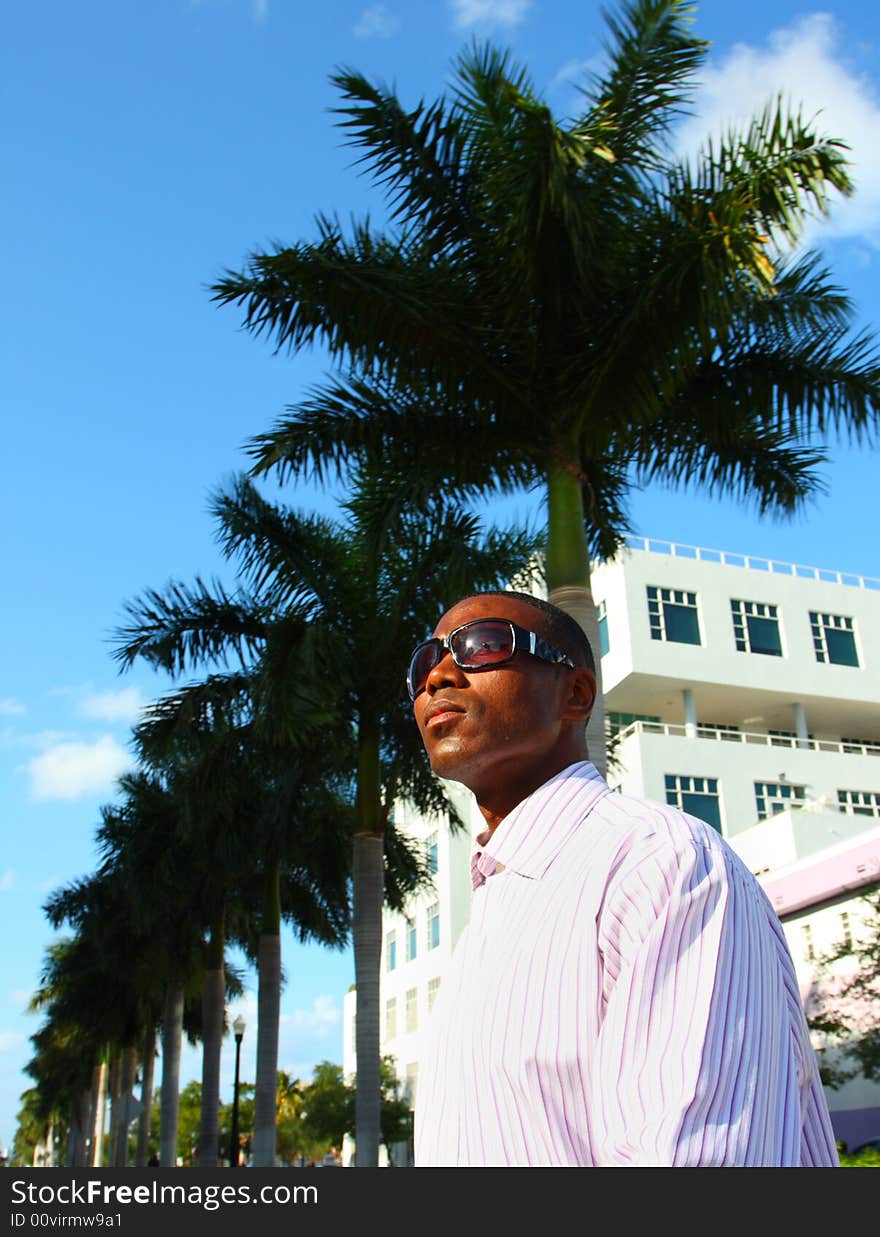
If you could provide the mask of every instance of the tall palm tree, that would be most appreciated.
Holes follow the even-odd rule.
[[[209,1094],[204,1107],[208,1132],[202,1134],[203,1163],[214,1166],[216,1159],[220,1053],[227,995],[241,994],[241,979],[225,962],[225,925],[230,914],[237,929],[241,927],[241,909],[236,882],[246,853],[241,837],[230,838],[224,824],[230,796],[230,775],[212,765],[212,777],[201,776],[198,760],[206,760],[204,734],[198,746],[195,727],[177,731],[162,760],[157,759],[155,732],[163,701],[156,704],[135,734],[135,746],[146,769],[120,778],[121,806],[105,810],[97,838],[103,869],[128,890],[135,903],[137,928],[147,937],[152,974],[163,978],[162,1009],[163,1074],[161,1160],[176,1164],[178,1075],[183,1028],[191,1040],[203,1040],[203,1081]],[[186,999],[200,1001],[200,1018]]]
[[[246,932],[242,918],[245,913],[236,881],[245,857],[240,832],[228,829],[232,769],[214,760],[211,776],[199,777],[199,760],[206,760],[210,732],[194,724],[176,728],[173,741],[161,747],[156,741],[157,719],[168,702],[157,702],[135,734],[135,745],[146,772],[124,778],[120,784],[126,795],[125,810],[112,832],[106,829],[101,839],[109,853],[126,857],[141,882],[168,892],[172,885],[177,890],[178,908],[208,937],[203,947],[201,1010],[198,1031],[202,1044],[202,1077],[203,1117],[199,1148],[199,1163],[214,1168],[217,1159],[220,1064],[227,996],[242,991],[239,977],[226,964],[226,937],[231,918],[233,933]],[[169,1103],[177,1090],[170,1085],[162,1089]],[[169,1019],[177,1022],[177,1006],[169,1006]]]
[[[112,1062],[110,1166],[123,1166],[127,1147],[127,1098],[133,1083],[137,1049],[149,1011],[146,962],[125,891],[105,873],[100,873],[53,892],[44,908],[55,928],[65,923],[74,928],[74,934],[49,951],[43,974],[43,984],[35,998],[35,1007],[45,1007],[52,1023],[59,1028],[68,1028],[77,1043],[85,1078],[83,1090],[90,1090],[93,1075],[108,1050]]]
[[[352,854],[358,1072],[357,1161],[361,1167],[376,1163],[379,1143],[379,981],[383,898],[397,908],[421,872],[388,818],[394,801],[406,797],[423,810],[455,812],[425,765],[402,684],[408,652],[452,601],[465,592],[498,584],[523,568],[539,542],[534,536],[512,530],[481,535],[479,521],[452,502],[438,499],[426,510],[412,510],[401,478],[355,473],[353,496],[342,505],[348,519],[342,524],[271,505],[243,478],[213,500],[223,548],[237,560],[250,590],[233,597],[199,583],[194,590],[178,584],[129,606],[131,625],[120,633],[119,658],[128,664],[139,655],[171,671],[237,651],[242,658],[260,656],[262,712],[277,733],[294,734],[301,721],[302,695],[331,688],[331,720],[339,735],[354,736],[354,750],[348,772],[354,795]],[[304,642],[301,627],[306,620],[309,639]]]
[[[384,234],[361,222],[348,237],[334,219],[318,218],[318,240],[252,256],[243,272],[229,272],[214,286],[215,300],[244,307],[246,328],[294,351],[318,340],[347,373],[252,442],[256,473],[343,470],[353,454],[394,463],[420,493],[545,486],[548,517],[546,580],[551,598],[580,620],[595,647],[599,633],[589,583],[589,552],[612,555],[628,529],[627,498],[633,486],[659,479],[755,499],[761,510],[795,511],[818,486],[814,467],[823,457],[809,437],[843,425],[858,435],[878,425],[880,366],[866,338],[848,335],[853,308],[813,257],[790,258],[806,216],[826,210],[830,193],[852,192],[844,142],[826,137],[779,102],[687,163],[670,152],[670,129],[689,105],[708,45],[690,30],[693,6],[683,0],[627,0],[608,21],[607,66],[584,84],[584,110],[572,120],[557,121],[522,69],[492,47],[473,46],[458,59],[450,97],[408,108],[392,93],[350,70],[336,73],[342,127],[389,204],[391,227]],[[601,694],[587,734],[592,758],[605,767]]]
[[[175,788],[184,808],[183,836],[201,857],[203,873],[192,875],[211,923],[209,961],[221,966],[225,910],[243,905],[254,909],[249,930],[239,914],[238,939],[256,962],[259,980],[254,1162],[258,1167],[274,1164],[277,1060],[281,981],[281,919],[291,922],[300,937],[339,947],[347,938],[349,919],[347,841],[350,811],[333,785],[346,736],[328,744],[326,732],[318,734],[307,713],[298,708],[297,742],[271,739],[254,695],[256,676],[242,673],[228,676],[216,675],[159,700],[138,732],[140,754],[158,768],[176,764]],[[224,1009],[206,988],[200,1164],[215,1163],[219,1098],[219,1050]],[[222,979],[213,985],[223,994]]]

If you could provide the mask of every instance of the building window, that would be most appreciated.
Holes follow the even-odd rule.
[[[659,716],[610,711],[606,715],[606,723],[611,733],[615,733],[638,721],[653,724],[662,724]]]
[[[435,831],[426,838],[426,846],[429,870],[432,875],[437,873],[438,867],[438,836]]]
[[[839,810],[849,814],[880,818],[880,793],[874,792],[840,789],[837,793]]]
[[[697,645],[701,644],[697,607],[696,593],[652,586],[647,586],[647,592],[650,630],[652,639]]]
[[[407,1034],[417,1030],[418,1016],[418,988],[412,988],[406,991],[405,1004],[405,1022]]]
[[[720,802],[717,778],[676,775],[665,775],[666,801],[667,803],[704,821],[720,833],[721,829]]]
[[[810,924],[804,924],[801,928],[801,933],[803,953],[804,958],[808,961],[813,961],[815,957],[814,945],[812,934],[812,928]]]
[[[738,651],[782,657],[782,651],[777,606],[773,604],[732,599],[731,603],[735,643]]]
[[[427,945],[428,951],[439,946],[440,931],[439,916],[439,902],[436,902],[427,908]]]
[[[385,946],[386,964],[386,970],[391,971],[395,969],[396,965],[396,931],[392,931],[387,934]]]
[[[606,609],[606,603],[603,601],[597,604],[597,615],[599,634],[600,656],[605,656],[610,650]]]
[[[856,647],[853,618],[812,611],[809,614],[815,653],[819,662],[858,667],[859,663]]]
[[[880,739],[874,738],[873,739],[853,737],[841,737],[841,743],[845,752],[849,753],[868,754],[880,754]]]
[[[397,999],[394,997],[387,1000],[386,1004],[385,1031],[385,1037],[386,1041],[395,1040],[397,1033]]]
[[[842,936],[841,946],[847,951],[852,951],[852,938],[851,921],[849,912],[843,911],[840,916]]]
[[[698,737],[712,738],[716,739],[732,741],[739,741],[739,727],[735,725],[726,723],[717,724],[713,723],[699,722],[697,729]]]
[[[427,990],[428,1006],[429,1012],[433,1007],[434,1002],[438,993],[441,981],[440,977],[436,977],[429,980]]]
[[[805,802],[805,787],[785,782],[768,783],[762,782],[754,782],[758,820],[767,819],[783,811],[800,807]]]
[[[407,961],[411,961],[416,958],[417,950],[417,931],[415,919],[408,919],[406,923],[406,957]]]

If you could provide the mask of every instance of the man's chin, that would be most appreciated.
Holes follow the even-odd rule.
[[[460,782],[467,785],[467,763],[459,752],[441,743],[428,755],[432,771],[443,780],[450,780]]]

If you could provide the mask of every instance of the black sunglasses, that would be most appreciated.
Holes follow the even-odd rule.
[[[410,698],[414,700],[425,689],[428,676],[448,649],[457,667],[470,671],[495,668],[512,660],[517,652],[523,651],[552,664],[562,664],[574,669],[574,662],[567,654],[551,645],[535,632],[529,631],[508,620],[491,618],[473,620],[460,626],[441,639],[434,637],[417,646],[411,657],[407,674],[407,686]]]

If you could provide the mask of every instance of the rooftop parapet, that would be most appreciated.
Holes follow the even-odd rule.
[[[626,549],[760,571],[770,575],[779,575],[831,583],[880,592],[880,579],[801,564],[791,563],[728,551],[688,545],[651,538],[627,536],[625,542]]]

